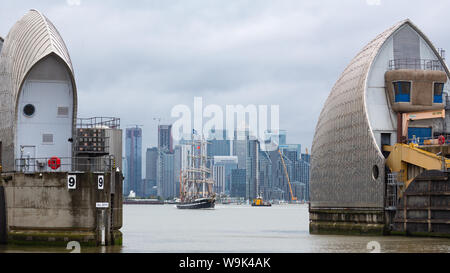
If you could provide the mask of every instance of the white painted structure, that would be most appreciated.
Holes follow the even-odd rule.
[[[418,59],[434,60],[440,62],[439,57],[431,48],[429,43],[425,41],[424,37],[415,30],[411,24],[407,23],[398,28],[383,44],[377,54],[370,68],[366,82],[365,103],[369,124],[371,128],[380,153],[381,155],[381,133],[390,134],[391,143],[395,143],[397,138],[397,119],[396,114],[391,108],[385,89],[385,74],[388,69],[389,61],[395,59],[394,54],[394,39],[402,35],[410,35],[418,38],[420,51]],[[448,81],[444,86],[444,92],[450,92]]]
[[[0,162],[4,171],[36,171],[36,165],[47,164],[47,159],[55,156],[61,158],[62,167],[54,171],[65,171],[70,167],[72,154],[72,143],[68,140],[73,137],[76,125],[77,95],[73,69],[69,54],[64,42],[56,28],[43,14],[36,10],[30,10],[13,26],[2,44],[0,59]],[[36,158],[42,158],[38,163]]]
[[[26,79],[19,95],[17,110],[17,125],[15,153],[15,158],[47,158],[55,156],[62,158],[72,157],[72,143],[67,140],[72,137],[73,103],[73,94],[71,81],[66,68],[53,56],[49,56],[33,67]],[[30,107],[34,108],[34,113],[26,113],[26,107]]]

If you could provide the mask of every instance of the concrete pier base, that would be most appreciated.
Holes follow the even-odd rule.
[[[367,210],[361,209],[329,208],[309,208],[310,218],[310,223],[309,228],[311,234],[328,234],[351,235],[381,235],[385,234],[384,214],[384,210],[365,209]]]
[[[110,173],[77,172],[75,173],[56,172],[52,173],[3,173],[0,177],[0,186],[3,190],[3,200],[5,209],[0,218],[5,220],[0,228],[0,234],[6,232],[6,244],[43,245],[65,245],[71,241],[76,241],[83,245],[95,246],[100,245],[121,245],[123,236],[119,230],[122,226],[122,174],[118,172]],[[73,189],[68,187],[68,175],[76,175],[76,185]],[[103,188],[98,187],[98,177],[103,176],[104,184]]]

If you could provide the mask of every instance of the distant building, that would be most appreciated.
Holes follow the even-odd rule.
[[[214,191],[215,193],[220,195],[225,193],[225,178],[226,180],[225,173],[225,166],[223,165],[218,164],[214,164],[213,169],[213,174],[214,186],[213,184]]]
[[[246,167],[246,199],[250,200],[255,198],[259,195],[258,191],[259,177],[259,140],[250,140],[248,141],[246,161],[247,162]]]
[[[249,131],[247,130],[245,131],[235,131],[234,133],[233,148],[232,146],[233,151],[233,155],[238,157],[238,168],[242,169],[246,169],[247,167],[247,153],[249,137]]]
[[[123,183],[123,195],[126,196],[128,187],[128,166],[126,157],[124,157],[122,158],[123,174],[123,178],[124,176]]]
[[[295,161],[301,160],[301,144],[284,144],[279,146],[280,149],[286,157],[290,159],[293,162],[297,162]]]
[[[273,188],[272,177],[272,161],[271,161],[269,153],[265,151],[259,151],[259,194],[261,194],[264,199],[268,200],[273,199],[271,193]]]
[[[151,148],[147,148],[146,153],[146,164],[145,162],[146,170],[146,177],[144,181],[144,185],[143,192],[145,196],[156,196],[157,194],[156,190],[157,178],[157,170],[158,154],[158,150],[155,146]]]
[[[175,191],[176,193],[176,186],[174,182],[174,154],[169,152],[160,150],[159,152],[157,170],[157,191],[158,195],[164,199],[171,199],[176,196]]]
[[[126,144],[125,151],[126,149],[127,171],[127,178],[126,176],[127,184],[126,190],[123,195],[128,195],[131,190],[135,192],[139,198],[142,194],[142,133],[142,129],[137,127],[132,128],[126,128]]]
[[[176,145],[174,149],[174,176],[175,192],[174,196],[179,197],[180,195],[180,190],[181,184],[180,186],[182,168],[183,160],[183,150],[182,145]]]
[[[280,130],[279,133],[279,145],[285,145],[287,142],[287,131],[285,130]]]
[[[311,155],[309,154],[301,154],[301,159],[306,162],[309,163],[311,162]]]
[[[310,163],[304,160],[300,160],[295,163],[295,180],[300,182],[304,184],[305,188],[304,200],[309,201],[309,182],[310,180],[309,175],[310,167]]]
[[[231,179],[231,197],[246,197],[246,170],[244,169],[234,169],[232,170]]]
[[[221,156],[227,156],[231,155],[231,140],[227,140],[226,137],[226,131],[222,130],[218,130],[216,131],[212,131],[209,136],[208,140],[207,149],[207,153],[208,157]]]
[[[223,166],[224,168],[224,191],[222,191],[226,194],[230,194],[231,192],[231,174],[233,169],[237,169],[238,167],[238,158],[235,156],[214,156],[213,160],[214,162],[214,166]]]
[[[172,125],[159,125],[158,128],[158,148],[162,151],[166,150],[170,152],[171,153],[173,153],[173,146],[172,129]]]

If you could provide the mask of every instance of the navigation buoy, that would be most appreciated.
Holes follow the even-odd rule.
[[[48,165],[51,169],[56,170],[61,166],[61,162],[60,158],[59,158],[55,156],[56,157],[51,157],[48,161]]]

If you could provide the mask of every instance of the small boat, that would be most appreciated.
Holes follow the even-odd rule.
[[[211,209],[215,207],[215,199],[213,198],[200,198],[190,202],[178,203],[177,206],[178,209]]]
[[[253,200],[252,205],[253,206],[265,207],[269,207],[273,205],[269,202],[265,202],[262,197],[257,197],[257,198]]]

